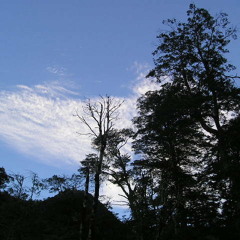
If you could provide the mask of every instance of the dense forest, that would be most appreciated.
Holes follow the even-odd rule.
[[[98,102],[88,101],[84,108],[84,115],[75,115],[89,130],[89,136],[92,140],[93,153],[87,155],[82,161],[78,173],[69,177],[55,175],[47,179],[40,179],[37,174],[31,172],[31,184],[26,188],[24,184],[25,176],[18,174],[10,174],[0,167],[0,239],[6,240],[29,239],[63,239],[98,240],[116,239],[142,240],[207,239],[211,240],[240,239],[240,113],[240,90],[236,81],[240,78],[236,75],[235,67],[229,63],[226,57],[228,51],[227,47],[231,39],[236,39],[236,29],[230,25],[227,14],[221,13],[214,17],[206,10],[190,4],[186,22],[179,22],[174,19],[163,21],[169,29],[158,34],[158,46],[153,53],[155,66],[146,77],[159,84],[159,89],[147,92],[139,98],[137,104],[138,116],[133,119],[133,129],[119,129],[116,121],[120,121],[118,112],[123,103],[109,96],[103,97]],[[122,189],[121,194],[131,213],[130,217],[121,221],[100,202],[100,186],[103,181],[109,181]],[[57,194],[44,200],[35,200],[42,190]],[[125,147],[132,144],[133,153],[126,152]],[[94,195],[89,194],[89,188],[93,188]]]

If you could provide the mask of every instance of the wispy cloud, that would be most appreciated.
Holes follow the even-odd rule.
[[[146,74],[144,73],[147,73],[151,68],[151,66],[147,63],[141,63],[137,61],[135,61],[130,68],[130,70],[133,70],[138,76],[139,77],[143,77],[141,76]]]
[[[147,63],[143,64],[136,61],[135,61],[130,69],[135,72],[136,76],[136,78],[132,83],[131,88],[134,94],[138,97],[145,93],[149,91],[154,91],[159,89],[160,87],[161,86],[157,83],[156,83],[155,79],[152,78],[146,79],[147,73],[148,75],[150,68],[151,70],[151,66],[148,64]]]
[[[51,165],[58,165],[75,164],[85,158],[85,154],[92,153],[91,142],[89,136],[84,134],[88,133],[88,128],[75,116],[76,112],[80,115],[84,115],[83,109],[84,101],[77,96],[80,94],[67,88],[59,82],[55,81],[50,83],[41,84],[33,86],[18,85],[16,91],[0,91],[0,139],[24,154],[29,155],[41,162]],[[133,94],[128,98],[124,99],[124,103],[119,110],[119,119],[115,125],[119,128],[130,127],[132,124],[131,120],[137,114],[136,105],[137,98],[146,91],[155,87],[144,78],[142,72],[139,72],[137,80],[133,83],[132,88]],[[104,187],[103,192],[108,194],[116,199],[116,194],[119,190],[114,189],[110,190],[109,185]],[[131,151],[131,146],[127,145],[126,151]],[[93,101],[100,100],[97,96]],[[120,97],[115,100],[123,100]],[[85,133],[82,135],[77,133]]]
[[[45,69],[52,74],[59,76],[59,77],[66,76],[66,73],[67,69],[63,67],[61,67],[54,65],[56,66],[50,66]]]
[[[1,127],[0,132],[1,138],[20,151],[37,158],[50,164],[55,164],[53,160],[67,162],[80,160],[81,154],[82,150],[78,150],[80,142],[74,131],[79,126],[73,117],[73,113],[77,108],[81,108],[81,102],[73,99],[66,99],[58,97],[62,94],[66,94],[64,88],[61,94],[58,90],[57,94],[56,89],[48,86],[39,85],[32,88],[22,88],[16,92],[1,92],[0,97],[1,101],[0,106],[0,119]],[[82,148],[88,149],[88,145],[83,143],[87,141],[81,141]],[[56,94],[54,98],[52,94]]]
[[[84,133],[88,132],[87,127],[80,122],[78,118],[74,116],[77,111],[80,116],[84,114],[82,108],[85,102],[80,99],[73,98],[72,95],[76,96],[76,93],[61,86],[55,83],[46,85],[38,85],[31,87],[20,85],[17,91],[12,92],[0,91],[0,137],[9,144],[25,154],[31,155],[49,164],[54,164],[57,162],[65,162],[69,163],[79,161],[84,158],[84,155],[91,152],[91,139],[85,135],[78,135],[77,132]],[[120,110],[120,119],[118,123],[119,128],[130,126],[134,111],[129,111],[135,107],[129,107],[134,103],[134,99],[126,99]]]
[[[33,86],[17,85],[17,91],[0,91],[0,138],[19,151],[32,156],[48,164],[56,164],[56,162],[69,163],[77,162],[84,158],[86,154],[91,152],[91,139],[86,135],[80,135],[76,132],[86,133],[88,131],[87,127],[80,122],[78,118],[74,116],[77,111],[80,116],[84,114],[83,110],[84,100],[77,97],[81,94],[70,89],[58,81],[51,82]],[[133,92],[131,96],[125,99],[124,103],[120,109],[120,115],[117,124],[118,128],[130,127],[132,118],[136,115],[136,101],[139,96],[149,90],[153,90],[159,87],[155,84],[145,79],[145,73],[149,70],[149,65],[134,63],[134,67],[138,76],[131,86]],[[54,67],[52,72],[59,72]],[[98,97],[92,100],[97,101]],[[124,100],[119,98],[115,99]]]

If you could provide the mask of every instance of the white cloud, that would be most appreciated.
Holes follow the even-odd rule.
[[[75,97],[80,95],[80,94],[65,87],[61,82],[53,81],[53,82],[36,85],[31,87],[24,85],[17,85],[17,91],[0,91],[0,138],[19,151],[32,156],[41,161],[51,164],[56,164],[56,162],[69,163],[77,162],[84,158],[86,154],[91,152],[91,139],[86,135],[80,135],[76,132],[85,133],[89,130],[82,124],[78,118],[74,116],[77,110],[79,115],[83,115],[82,107],[85,101]],[[146,73],[150,67],[145,64],[134,63],[134,67],[138,75],[132,86],[133,94],[128,98],[124,99],[124,102],[119,111],[120,115],[116,125],[120,128],[129,127],[132,125],[131,119],[136,115],[136,100],[140,95],[149,90],[153,90],[158,88],[157,84],[151,82],[145,78]],[[73,83],[67,83],[67,85],[73,86]],[[93,101],[99,100],[97,96]],[[51,70],[57,71],[55,68]],[[123,100],[119,98],[115,99]]]
[[[131,69],[140,77],[146,73],[151,69],[151,66],[147,63],[140,63],[137,61],[135,61],[131,67],[130,69]]]
[[[44,86],[40,89],[46,89],[48,95],[41,95],[42,91],[39,91],[39,86],[32,88],[32,91],[21,90],[16,92],[1,92],[0,97],[1,101],[0,106],[0,119],[1,125],[0,132],[1,138],[20,151],[35,157],[50,164],[56,164],[53,162],[48,162],[49,161],[54,159],[65,162],[77,161],[81,159],[83,149],[88,149],[89,147],[86,139],[80,140],[75,132],[78,125],[77,121],[73,118],[73,113],[77,108],[81,107],[81,102],[71,99],[60,99],[58,94],[56,99],[52,97],[53,90]],[[78,145],[80,145],[82,149],[80,151]]]
[[[146,79],[146,76],[151,68],[152,67],[148,64],[143,64],[136,61],[135,61],[132,67],[131,68],[135,73],[137,76],[135,80],[133,82],[131,88],[134,94],[138,97],[140,97],[140,96],[148,91],[154,91],[159,89],[159,83],[156,83],[155,79],[151,78]]]
[[[75,164],[86,157],[85,155],[92,152],[91,145],[91,140],[88,135],[80,135],[76,133],[87,133],[88,129],[75,115],[77,111],[80,116],[84,114],[83,110],[84,100],[75,97],[80,94],[66,88],[59,82],[55,82],[47,83],[31,87],[23,85],[18,85],[16,91],[0,91],[0,139],[24,154],[32,156],[39,161],[51,165],[59,165],[63,166],[67,164]],[[131,97],[125,99],[123,104],[119,110],[119,119],[116,124],[117,127],[121,128],[133,126],[131,120],[136,114],[136,101],[139,95],[150,89],[154,89],[157,87],[149,83],[143,76],[146,76],[139,70],[138,77],[132,87],[133,93]],[[103,192],[108,194],[115,200],[119,200],[118,193],[120,190],[109,185],[104,187]],[[125,147],[125,151],[131,151],[131,145]],[[118,100],[124,100],[120,98],[115,98]],[[98,97],[91,100],[98,100]]]
[[[160,88],[158,83],[155,82],[149,79],[147,79],[143,77],[139,79],[137,83],[139,84],[135,84],[134,89],[133,87],[133,92],[139,96],[140,96],[145,93],[149,91],[154,91],[159,89]]]
[[[66,75],[66,71],[67,69],[63,67],[55,66],[50,66],[45,69],[52,74],[53,74],[57,76],[61,77]]]
[[[91,139],[86,135],[80,135],[76,132],[85,133],[89,132],[87,127],[81,123],[79,119],[75,115],[77,110],[79,115],[83,115],[82,107],[84,103],[81,99],[73,98],[70,94],[77,94],[55,83],[46,85],[38,85],[31,88],[27,86],[20,85],[18,91],[10,92],[4,91],[0,92],[0,121],[1,125],[0,132],[0,138],[18,150],[26,154],[31,155],[41,161],[51,164],[56,164],[56,162],[69,163],[77,162],[84,158],[86,154],[91,152]],[[134,113],[134,100],[130,99],[126,99],[120,110],[120,115],[117,124],[119,128],[127,127],[131,125],[131,120]]]

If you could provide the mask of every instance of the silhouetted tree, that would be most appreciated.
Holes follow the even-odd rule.
[[[83,175],[78,173],[78,174],[75,173],[73,174],[69,177],[67,177],[67,183],[68,189],[75,190],[79,190],[83,189],[83,182],[84,178]]]
[[[7,186],[7,185],[10,181],[11,180],[11,176],[8,175],[3,167],[1,167],[0,170],[0,190],[4,190]]]
[[[96,163],[98,160],[98,156],[95,154],[88,154],[85,159],[81,161],[81,165],[82,165],[78,171],[79,171],[79,173],[85,177],[84,200],[83,198],[82,209],[82,211],[80,223],[80,240],[86,240],[89,234],[89,228],[90,226],[89,219],[91,212],[89,212],[89,210],[88,206],[90,202],[89,195],[89,187],[91,178],[93,177],[95,173],[95,169]]]
[[[68,189],[67,177],[66,176],[62,176],[54,175],[53,176],[44,180],[45,184],[46,184],[48,189],[49,189],[50,193],[58,193],[62,192],[67,189]]]
[[[39,177],[37,173],[33,172],[32,171],[30,176],[31,180],[31,186],[30,186],[28,191],[29,193],[29,199],[32,200],[34,195],[39,196],[42,190],[46,188],[45,184],[44,183]]]
[[[98,206],[99,195],[100,185],[100,177],[102,173],[102,169],[104,158],[105,152],[111,132],[113,129],[115,121],[118,119],[118,110],[124,101],[119,101],[107,96],[102,98],[98,101],[94,102],[88,101],[85,105],[83,109],[85,114],[81,116],[78,113],[77,115],[81,122],[87,126],[89,130],[89,135],[94,138],[92,142],[94,147],[98,151],[99,155],[96,164],[95,169],[94,186],[95,184],[94,196],[93,211],[91,224],[90,239],[96,240],[96,217]]]
[[[12,180],[9,189],[8,187],[8,192],[15,197],[19,199],[23,199],[24,200],[28,198],[27,189],[26,185],[25,187],[25,183],[26,177],[23,175],[14,173],[10,175]]]
[[[229,22],[226,14],[222,13],[214,18],[206,10],[191,4],[187,13],[188,18],[186,23],[178,22],[174,19],[163,22],[170,27],[170,31],[163,32],[158,37],[160,43],[154,54],[155,67],[147,76],[154,77],[161,85],[160,90],[147,93],[138,100],[139,117],[135,118],[135,124],[138,130],[138,136],[135,142],[135,150],[144,156],[143,160],[138,163],[144,168],[158,170],[158,179],[159,197],[163,203],[159,213],[159,238],[173,233],[177,236],[181,235],[181,229],[190,226],[214,227],[219,219],[218,214],[219,209],[224,210],[221,217],[229,219],[225,222],[230,225],[239,220],[240,211],[239,204],[239,182],[236,177],[240,166],[239,145],[235,144],[236,134],[229,134],[239,131],[240,89],[233,83],[237,76],[231,76],[231,72],[235,69],[224,56],[228,51],[226,47],[231,37],[236,38],[235,29],[229,26]],[[209,209],[208,214],[204,214],[205,208],[207,204]],[[191,208],[196,212],[201,213],[199,217],[195,215]]]

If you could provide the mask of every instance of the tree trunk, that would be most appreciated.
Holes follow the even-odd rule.
[[[87,224],[87,203],[88,199],[89,187],[90,174],[89,167],[87,167],[86,171],[86,176],[85,189],[83,202],[81,218],[80,227],[80,240],[86,240],[88,239],[89,229],[89,224]]]
[[[97,240],[97,234],[96,236],[97,230],[97,220],[96,222],[98,206],[99,199],[100,181],[100,176],[102,168],[102,164],[104,155],[105,147],[106,149],[106,144],[102,144],[99,155],[99,160],[96,165],[96,171],[94,181],[95,179],[95,189],[93,206],[92,210],[92,214],[90,222],[90,234],[89,239],[92,240]]]

